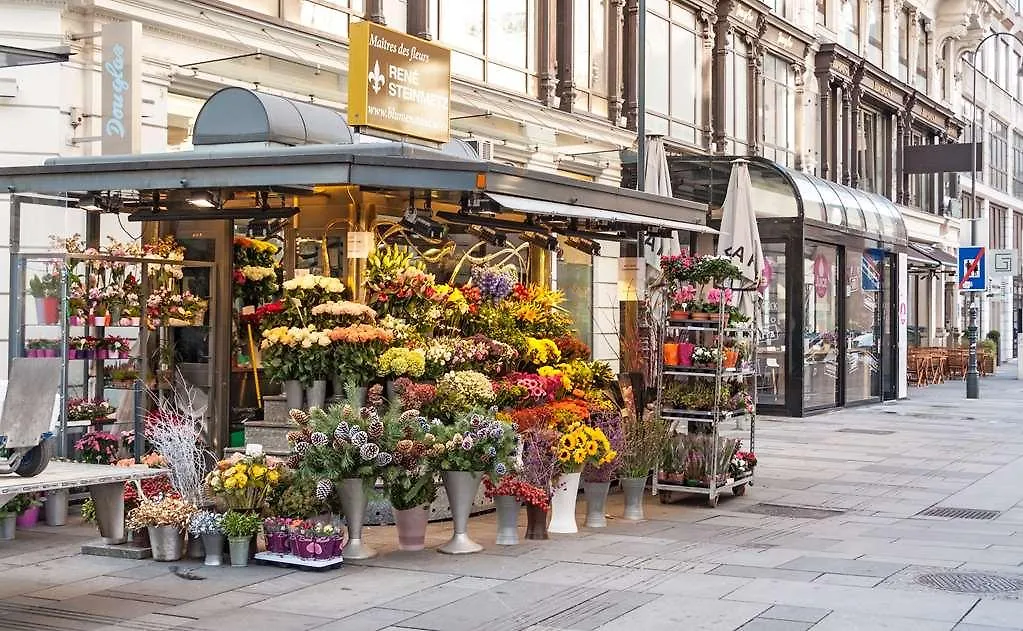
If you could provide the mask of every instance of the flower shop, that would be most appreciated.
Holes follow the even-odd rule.
[[[0,168],[0,185],[12,192],[12,235],[21,235],[21,214],[60,204],[84,211],[86,239],[59,246],[60,264],[39,271],[39,312],[30,309],[30,259],[13,240],[12,294],[24,297],[12,322],[13,355],[47,349],[25,345],[34,326],[85,327],[56,353],[66,362],[129,355],[115,370],[86,372],[89,387],[69,398],[65,412],[79,418],[121,420],[86,433],[74,455],[114,465],[158,467],[167,475],[126,486],[124,500],[133,541],[164,561],[191,554],[219,564],[226,549],[234,566],[258,559],[324,567],[377,553],[363,535],[369,524],[394,523],[397,548],[423,550],[428,522],[450,517],[450,538],[436,549],[455,555],[518,542],[523,505],[529,539],[577,531],[576,501],[584,489],[587,527],[602,527],[612,481],[626,492],[625,519],[642,519],[642,494],[668,440],[669,426],[644,403],[643,352],[619,339],[640,337],[638,320],[621,322],[618,310],[637,312],[644,281],[641,274],[601,280],[612,287],[613,334],[594,332],[598,261],[628,259],[645,268],[641,254],[646,239],[709,233],[702,205],[479,160],[459,141],[437,147],[339,138],[310,118],[306,143],[284,142],[278,128],[243,130],[252,112],[234,111],[240,131],[216,136],[217,147],[202,144],[207,116],[197,118],[194,152],[49,160],[44,166]],[[133,272],[138,290],[122,276],[124,301],[70,291],[71,259],[89,256],[118,258],[100,243],[98,225],[114,214],[136,230],[142,260],[172,278],[151,283],[147,270]],[[471,514],[496,508],[496,539],[478,542],[467,531]],[[93,395],[111,383],[134,384],[134,397],[123,402]],[[125,343],[106,332],[116,321],[140,332]],[[169,261],[145,261],[147,248],[157,248]],[[614,348],[596,359],[594,349],[611,338]],[[224,114],[215,94],[202,110]],[[266,147],[241,146],[259,135]],[[191,261],[207,265],[190,274]]]

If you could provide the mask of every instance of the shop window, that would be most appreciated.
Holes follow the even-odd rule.
[[[861,170],[859,174],[862,189],[868,192],[885,196],[889,196],[888,183],[888,173],[891,167],[892,153],[891,115],[871,110],[865,108],[862,115],[862,141],[860,147],[859,165]]]
[[[285,0],[282,4],[282,17],[286,20],[342,38],[347,40],[350,24],[362,20],[365,9],[364,0]]]
[[[780,57],[767,53],[764,57],[764,75],[763,116],[765,135],[764,156],[787,167],[794,167],[796,154],[795,131],[796,118],[795,111],[795,73],[790,64]]]
[[[816,24],[827,27],[829,25],[828,20],[828,0],[816,0]]]
[[[899,14],[899,39],[898,43],[899,57],[899,73],[898,78],[904,82],[909,84],[909,57],[910,43],[912,34],[910,17],[908,11],[902,10]]]
[[[879,371],[880,366],[875,337],[880,328],[880,311],[878,307],[883,279],[881,262],[875,252],[846,249],[845,305],[845,347],[847,355],[846,366],[845,397],[847,403],[863,401],[877,396]]]
[[[867,29],[867,47],[866,56],[868,60],[878,66],[883,66],[883,48],[884,14],[880,2],[876,1],[868,3]]]
[[[660,119],[653,124],[661,132],[655,132],[647,126],[650,133],[663,133],[675,139],[691,144],[701,144],[703,140],[699,103],[702,92],[703,45],[697,26],[696,16],[691,10],[676,4],[665,5],[657,10],[648,10],[647,65],[647,110]],[[656,11],[665,11],[662,15]]]
[[[593,303],[593,257],[585,253],[570,247],[564,247],[562,255],[557,260],[557,289],[570,298],[564,304],[575,325],[579,339],[592,348],[594,342],[593,329],[594,320]],[[601,331],[601,333],[614,333],[614,331]]]
[[[936,197],[938,175],[932,174],[918,174],[910,176],[910,195],[917,208],[926,212],[935,213],[939,207]],[[929,136],[919,133],[912,133],[911,145],[932,144],[932,140]]]
[[[1005,248],[1007,243],[1006,235],[1007,209],[1003,207],[992,204],[989,207],[989,247],[996,249]]]
[[[930,41],[930,35],[927,31],[924,20],[919,20],[916,25],[918,41],[918,45],[915,74],[915,86],[917,90],[926,93],[929,69],[928,64],[928,53]]]
[[[859,54],[860,16],[858,2],[854,0],[842,0],[840,12],[840,23],[839,28],[842,45],[854,53]]]
[[[784,405],[787,380],[786,363],[787,300],[785,243],[764,243],[763,247],[766,265],[763,295],[765,331],[758,350],[758,370],[759,374],[757,400],[760,405]]]
[[[466,78],[487,83],[497,88],[532,95],[536,93],[536,67],[535,48],[536,0],[430,0],[430,29],[439,41],[452,49],[452,74]]]
[[[1008,126],[1001,121],[992,117],[991,122],[990,141],[988,149],[988,161],[990,173],[990,184],[999,191],[1008,192]]]
[[[1014,132],[1013,137],[1013,187],[1012,192],[1014,197],[1018,199],[1023,199],[1023,136],[1018,132]]]
[[[607,62],[606,37],[607,29],[607,3],[603,0],[574,0],[573,25],[573,77],[577,94],[575,104],[578,109],[602,116],[607,116],[607,78],[606,74]],[[491,5],[505,4],[508,0],[490,0]],[[665,40],[659,40],[662,47]]]
[[[833,406],[837,405],[837,379],[840,355],[837,341],[838,325],[837,283],[838,279],[838,254],[837,247],[807,242],[804,249],[804,298],[803,353],[804,357],[803,402],[805,409]]]
[[[728,145],[726,152],[744,156],[748,150],[749,123],[748,118],[749,110],[747,106],[749,95],[750,72],[748,47],[739,34],[732,34],[732,47],[726,56],[727,62],[726,67],[732,89],[733,98],[727,100],[726,107],[726,117],[728,133]]]

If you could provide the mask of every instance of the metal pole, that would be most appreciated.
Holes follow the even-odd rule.
[[[971,246],[976,246],[978,241],[977,228],[979,217],[979,207],[976,194],[977,166],[977,118],[978,114],[977,97],[978,75],[977,61],[980,47],[988,38],[984,38],[976,47],[972,61],[973,80],[971,126],[971,207],[972,211],[971,224]],[[969,349],[966,379],[966,399],[979,399],[979,379],[977,349],[977,299],[975,290],[971,295],[971,304],[969,308],[968,330]]]
[[[646,38],[647,16],[646,0],[639,0],[638,4],[637,47],[637,101],[639,110],[637,120],[637,147],[636,190],[643,190],[645,177],[645,158],[647,145],[646,130],[646,73],[645,69],[646,61]]]

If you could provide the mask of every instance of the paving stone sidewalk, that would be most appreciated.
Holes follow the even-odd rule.
[[[0,629],[49,631],[119,629],[162,631],[167,629],[373,631],[568,631],[620,630],[793,631],[871,630],[922,631],[1023,629],[1023,386],[1012,378],[1016,365],[1005,365],[1000,375],[982,380],[982,400],[966,402],[961,381],[910,391],[910,401],[850,409],[805,419],[761,419],[757,430],[758,480],[744,498],[724,497],[716,510],[694,501],[667,505],[648,497],[646,522],[634,523],[611,518],[607,528],[504,548],[493,545],[494,517],[473,518],[469,532],[488,549],[481,554],[453,559],[430,550],[409,554],[393,550],[395,535],[391,528],[370,528],[366,539],[385,554],[324,574],[267,567],[194,569],[204,580],[185,580],[169,571],[168,564],[81,556],[79,546],[95,537],[94,531],[79,525],[19,532],[17,541],[0,543]],[[975,519],[922,515],[935,508],[972,509]],[[431,524],[428,544],[442,544],[451,524]],[[621,496],[609,501],[609,513],[621,515]]]

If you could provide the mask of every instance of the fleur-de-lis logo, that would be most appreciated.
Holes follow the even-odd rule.
[[[385,82],[385,76],[380,72],[379,61],[375,61],[373,69],[368,75],[369,86],[373,89],[374,93],[379,93]]]

